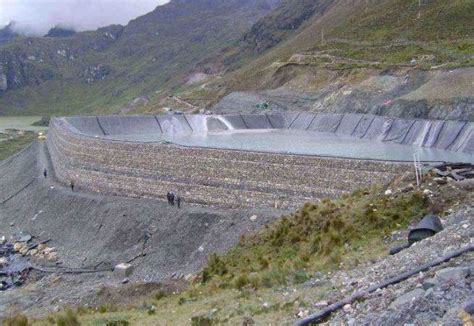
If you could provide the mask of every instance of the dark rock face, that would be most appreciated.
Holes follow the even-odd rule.
[[[59,38],[70,37],[76,34],[76,33],[74,30],[57,26],[51,28],[47,34],[46,33],[45,37],[55,37]]]
[[[52,79],[54,75],[53,71],[46,67],[40,65],[28,59],[28,55],[19,49],[14,49],[13,51],[6,53],[0,52],[0,91],[7,91],[21,88],[28,85],[37,85],[43,81]]]
[[[322,15],[330,7],[334,1],[330,0],[317,1],[310,0],[295,1],[286,1],[278,8],[270,14],[257,22],[243,38],[243,41],[256,52],[261,52],[277,44],[286,38],[287,34],[299,28],[303,23],[316,14]]]
[[[9,24],[2,29],[0,29],[0,45],[8,42],[14,39],[19,36],[13,29],[14,24],[13,22]]]

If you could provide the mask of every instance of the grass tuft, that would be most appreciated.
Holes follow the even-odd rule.
[[[4,319],[2,323],[2,325],[7,326],[27,326],[29,325],[28,318],[25,316],[20,314],[16,316]]]
[[[71,309],[66,309],[66,311],[62,314],[58,315],[55,320],[56,325],[59,326],[79,326],[80,324],[77,317],[76,313]]]

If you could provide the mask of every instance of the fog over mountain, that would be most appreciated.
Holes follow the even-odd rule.
[[[57,25],[64,27],[71,28],[77,31],[91,30],[112,24],[127,24],[132,19],[151,11],[158,6],[169,2],[169,0],[56,0],[0,0],[0,29],[14,20],[14,27],[15,31],[27,35],[43,35],[47,33],[49,29]]]

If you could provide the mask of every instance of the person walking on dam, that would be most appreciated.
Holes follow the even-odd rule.
[[[71,180],[70,183],[71,190],[73,193],[74,189],[74,185],[75,187],[74,181]]]
[[[47,169],[45,168],[43,172],[44,178],[47,178]]]
[[[167,194],[167,198],[168,202],[170,205],[174,205],[175,197],[174,193],[172,192],[168,192]]]
[[[170,195],[170,203],[173,207],[175,204],[175,196],[174,192],[171,192]]]
[[[181,200],[182,200],[180,196],[179,195],[176,197],[176,201],[178,209],[182,208],[181,207]]]

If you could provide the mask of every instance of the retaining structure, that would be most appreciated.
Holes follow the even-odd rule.
[[[147,117],[132,117],[128,125],[116,117],[82,118],[56,118],[51,121],[47,143],[57,178],[66,184],[73,181],[76,186],[91,191],[136,197],[165,198],[168,191],[174,190],[187,202],[226,207],[275,207],[285,209],[297,207],[307,201],[325,198],[334,198],[348,192],[377,183],[386,183],[401,172],[409,168],[405,165],[381,162],[324,158],[307,156],[187,147],[156,142],[144,143],[107,139],[107,135],[124,130],[131,133],[171,132],[190,132],[198,128],[225,128],[229,123],[261,128],[259,124],[265,123],[272,128],[278,126],[283,127],[287,122],[277,116],[260,116],[260,122],[245,116],[234,116],[224,121],[219,119],[204,123],[195,116],[151,116]]]

